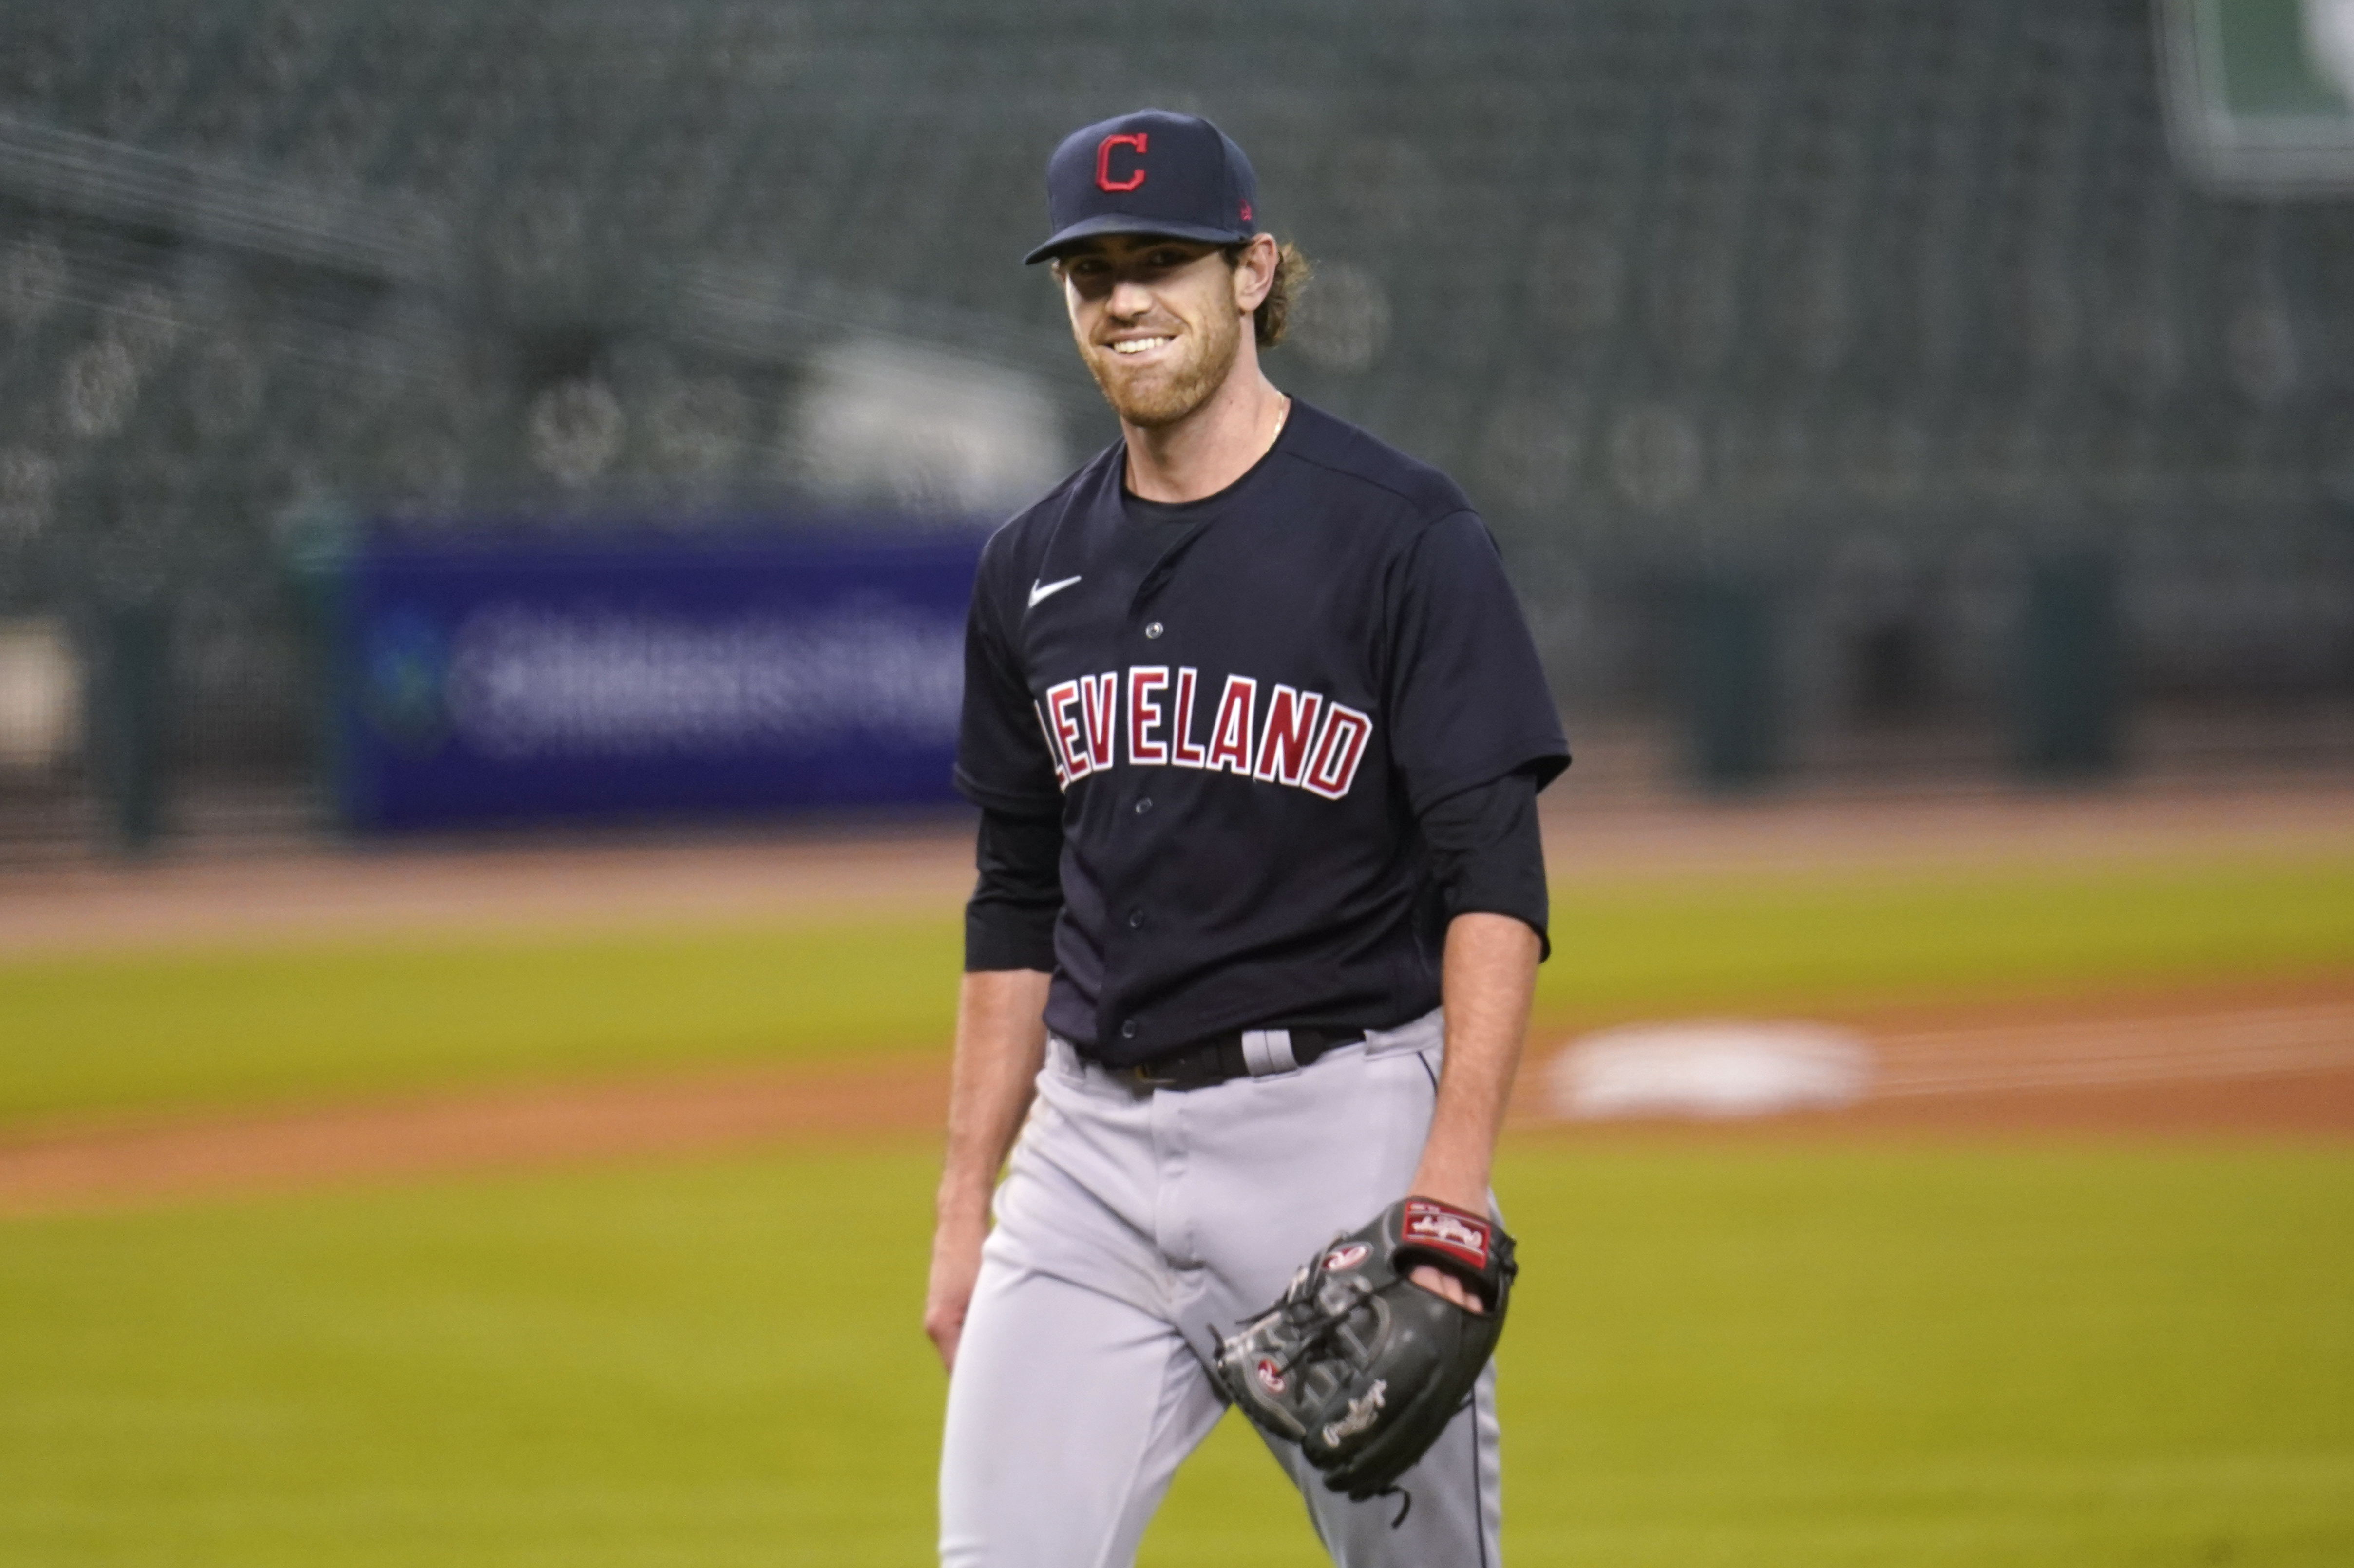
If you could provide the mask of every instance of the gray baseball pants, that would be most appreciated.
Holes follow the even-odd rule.
[[[1182,1092],[1144,1090],[1082,1062],[1064,1041],[1051,1039],[1035,1100],[994,1202],[995,1219],[949,1385],[940,1479],[940,1551],[944,1568],[1127,1568],[1181,1461],[1206,1436],[1225,1407],[1206,1368],[1222,1333],[1274,1301],[1297,1268],[1334,1234],[1358,1227],[1408,1189],[1433,1109],[1443,1029],[1437,1012],[1293,1071]],[[1500,1512],[1492,1365],[1472,1402],[1400,1484],[1412,1497],[1402,1524],[1397,1496],[1354,1503],[1329,1490],[1291,1444],[1267,1445],[1299,1489],[1318,1534],[1339,1568],[1495,1568]]]

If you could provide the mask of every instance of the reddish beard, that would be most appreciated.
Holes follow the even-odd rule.
[[[1174,424],[1191,414],[1218,390],[1233,368],[1240,346],[1240,318],[1227,312],[1215,312],[1199,332],[1176,337],[1177,343],[1193,346],[1178,365],[1125,372],[1117,353],[1105,345],[1093,345],[1082,355],[1104,396],[1123,421],[1138,428],[1154,429]]]

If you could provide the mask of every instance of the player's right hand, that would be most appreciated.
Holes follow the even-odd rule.
[[[936,1228],[924,1316],[924,1329],[941,1358],[944,1368],[952,1373],[956,1354],[980,1269],[981,1247],[986,1235],[986,1221],[942,1220]]]

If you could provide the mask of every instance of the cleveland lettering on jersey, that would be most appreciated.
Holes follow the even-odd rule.
[[[1067,679],[1050,687],[1035,708],[1061,789],[1114,767],[1122,756],[1129,766],[1176,766],[1299,789],[1335,801],[1348,795],[1373,728],[1370,715],[1318,693],[1276,683],[1261,711],[1256,677],[1227,674],[1206,724],[1196,718],[1196,696],[1205,689],[1198,669],[1143,665]]]

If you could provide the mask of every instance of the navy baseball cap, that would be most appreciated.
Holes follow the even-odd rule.
[[[1048,259],[1076,240],[1101,234],[1142,234],[1225,243],[1246,240],[1255,233],[1256,175],[1239,146],[1206,119],[1147,109],[1089,125],[1067,136],[1048,161],[1046,178],[1053,236],[1024,257],[1025,265]]]

